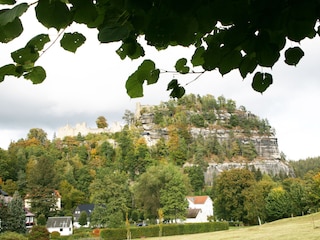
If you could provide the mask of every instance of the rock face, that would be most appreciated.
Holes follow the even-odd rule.
[[[294,174],[293,170],[286,162],[274,159],[275,160],[267,160],[255,161],[248,163],[209,163],[207,170],[204,174],[205,178],[205,183],[208,185],[212,185],[213,181],[213,177],[226,170],[228,170],[236,168],[244,169],[244,168],[260,170],[263,174],[264,173],[268,174],[272,176],[282,173],[288,176],[294,176]]]
[[[207,170],[205,173],[205,180],[206,184],[210,185],[212,184],[213,176],[218,174],[225,170],[228,170],[234,168],[246,168],[259,170],[263,173],[266,173],[273,176],[281,173],[289,176],[293,176],[294,172],[286,162],[281,159],[280,153],[278,147],[278,142],[273,129],[270,129],[269,135],[261,135],[256,131],[251,131],[250,137],[244,134],[243,129],[234,129],[230,130],[217,126],[216,128],[212,129],[191,127],[190,131],[191,135],[195,138],[201,134],[205,139],[206,137],[215,136],[220,143],[227,140],[232,136],[238,139],[240,139],[243,144],[253,143],[258,156],[257,158],[250,162],[225,162],[223,163],[209,162]],[[168,133],[166,128],[158,129],[153,122],[154,115],[152,112],[152,106],[142,106],[138,104],[137,105],[135,117],[142,123],[143,134],[149,146],[153,145],[162,137],[166,139],[168,138]],[[226,112],[219,112],[217,120],[221,122],[225,122],[230,118],[230,114]],[[256,117],[256,116],[248,112],[248,117]],[[144,108],[148,110],[143,113],[140,110]]]

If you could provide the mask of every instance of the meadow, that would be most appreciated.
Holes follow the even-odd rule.
[[[320,239],[320,213],[313,214],[307,215],[300,217],[296,217],[284,219],[264,224],[260,226],[244,227],[240,227],[230,228],[229,230],[216,232],[198,234],[186,235],[175,236],[156,238],[146,238],[143,240],[154,240],[158,239],[165,240],[225,240],[236,239],[257,240],[255,239],[264,240],[304,240],[302,239],[311,240],[316,240]]]

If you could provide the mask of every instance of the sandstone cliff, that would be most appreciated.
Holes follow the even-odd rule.
[[[274,129],[270,128],[267,132],[267,134],[260,134],[256,129],[250,130],[249,134],[244,132],[246,131],[238,127],[237,128],[229,129],[223,127],[223,124],[229,121],[232,115],[226,111],[219,110],[221,111],[215,111],[217,117],[215,122],[217,123],[207,128],[201,128],[193,126],[189,128],[190,133],[194,139],[195,138],[200,135],[207,139],[211,136],[215,136],[220,143],[227,141],[232,137],[243,144],[253,144],[257,155],[253,160],[249,161],[239,158],[235,160],[233,159],[226,160],[224,159],[217,162],[215,158],[209,159],[206,161],[208,162],[207,169],[205,173],[205,182],[210,185],[212,182],[213,176],[225,170],[233,168],[246,168],[259,170],[263,173],[274,175],[284,174],[290,176],[294,175],[293,171],[285,160],[281,158],[277,140]],[[153,145],[161,138],[168,139],[168,131],[166,127],[160,128],[154,122],[154,114],[152,106],[147,106],[147,110],[141,111],[144,107],[137,104],[136,118],[141,124],[142,134],[146,139],[149,146]],[[240,117],[243,116],[247,118],[258,118],[249,112],[239,111]],[[193,163],[188,162],[184,165],[192,165]]]

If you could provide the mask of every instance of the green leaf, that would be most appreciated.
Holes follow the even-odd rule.
[[[203,58],[204,60],[203,67],[204,69],[209,71],[213,70],[218,67],[222,57],[222,52],[219,46],[215,44],[211,44],[203,54]]]
[[[20,74],[16,71],[16,66],[13,64],[7,64],[9,65],[2,66],[0,69],[0,82],[2,82],[7,74],[9,77],[9,75],[19,77],[22,75]]]
[[[229,51],[228,49],[222,49],[227,53],[222,56],[224,57],[222,57],[218,67],[219,67],[219,72],[223,75],[227,73],[236,68],[238,68],[240,63],[242,59],[242,55],[241,55],[240,51],[233,50]]]
[[[11,9],[7,9],[1,10],[0,15],[0,26],[4,26],[8,24],[9,23],[13,22],[15,19],[20,17],[28,8],[29,7],[27,3],[22,3],[18,5]]]
[[[35,84],[39,84],[41,83],[45,80],[46,76],[46,73],[44,69],[40,66],[35,66],[37,67],[32,68],[28,73],[24,75],[24,78],[32,81],[34,85]]]
[[[304,54],[303,50],[299,47],[292,47],[294,48],[290,48],[285,51],[285,63],[287,63],[289,65],[297,65],[302,57],[304,56]]]
[[[273,44],[266,43],[261,43],[261,44],[257,50],[256,54],[256,58],[260,66],[268,67],[272,67],[278,60],[280,56],[280,53],[278,48],[277,45]]]
[[[126,87],[128,95],[132,98],[141,97],[143,96],[143,85],[144,81],[147,81],[147,84],[153,84],[157,82],[159,77],[160,71],[160,70],[155,68],[155,65],[153,61],[149,60],[144,60],[143,62],[133,74],[129,76],[129,77],[126,82]]]
[[[194,53],[192,57],[191,62],[194,67],[196,66],[200,66],[204,63],[203,54],[205,51],[204,47],[198,47]]]
[[[40,0],[42,1],[38,1],[38,3],[35,9],[36,10],[36,14],[38,21],[44,25],[45,27],[50,28],[52,27],[58,30],[65,28],[72,22],[72,15],[68,8],[66,4],[58,0]]]
[[[0,4],[8,5],[12,5],[16,3],[16,1],[14,0],[0,0]]]
[[[91,25],[98,17],[98,13],[96,8],[92,0],[82,0],[80,1],[70,0],[70,2],[73,6],[71,9],[71,10],[74,14],[74,21],[78,23],[83,23],[89,25]]]
[[[175,67],[176,71],[182,74],[186,74],[189,73],[190,68],[187,65],[186,67],[187,59],[183,58],[180,59],[176,62]]]
[[[11,53],[11,56],[13,60],[17,63],[21,65],[27,65],[31,63],[34,63],[39,57],[39,53],[30,47],[26,46],[28,47],[22,48]]]
[[[39,34],[31,39],[26,45],[28,47],[33,48],[34,51],[41,51],[46,43],[50,42],[50,39],[48,34]]]
[[[244,78],[246,77],[248,73],[252,73],[256,68],[257,67],[257,63],[256,59],[251,57],[247,55],[242,59],[242,60],[239,66],[239,70],[242,77]]]
[[[252,83],[252,88],[256,91],[262,93],[273,83],[273,79],[271,74],[267,73],[265,73],[257,72],[254,76]]]
[[[20,35],[23,31],[22,23],[21,22],[19,18],[16,18],[15,20],[9,23],[4,26],[0,26],[0,42],[5,43],[7,43],[11,41]]]
[[[172,79],[168,84],[167,91],[172,89],[171,94],[170,92],[170,97],[175,98],[181,98],[185,93],[185,91],[184,87],[180,86],[180,84],[179,84],[177,79]]]
[[[143,47],[135,40],[137,39],[131,39],[125,41],[116,52],[120,57],[122,60],[126,58],[127,56],[131,59],[136,59],[140,57],[145,55],[145,53]]]
[[[60,41],[60,43],[61,47],[68,51],[75,53],[78,48],[79,47],[84,44],[84,43],[86,40],[85,36],[80,33],[76,32],[74,33],[65,33]]]
[[[132,27],[127,21],[126,23],[122,25],[108,26],[110,25],[105,26],[99,30],[98,36],[98,40],[102,43],[116,42],[117,41],[124,40],[128,37]]]

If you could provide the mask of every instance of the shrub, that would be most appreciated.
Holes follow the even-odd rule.
[[[170,224],[162,225],[162,236],[168,236],[199,233],[218,231],[222,230],[226,230],[230,227],[227,222],[207,222],[205,223],[199,223],[177,224]],[[144,237],[159,237],[160,225],[153,225],[151,226],[130,228],[131,235],[132,239],[138,239]],[[126,239],[127,233],[126,229],[122,228],[114,229],[108,228],[108,229],[101,230],[100,238],[110,240],[121,240]]]
[[[92,232],[93,236],[97,236],[96,237],[100,236],[100,229],[96,228],[98,229],[94,229]]]
[[[21,234],[14,232],[4,232],[6,233],[1,233],[0,236],[0,240],[27,240],[28,238]]]
[[[37,219],[37,224],[41,226],[45,226],[47,221],[46,217],[42,214],[40,214]]]
[[[50,234],[46,227],[37,225],[39,226],[33,226],[30,233],[28,237],[29,240],[49,240],[50,238]]]
[[[50,235],[51,239],[59,239],[60,237],[60,233],[56,231],[52,232]]]

